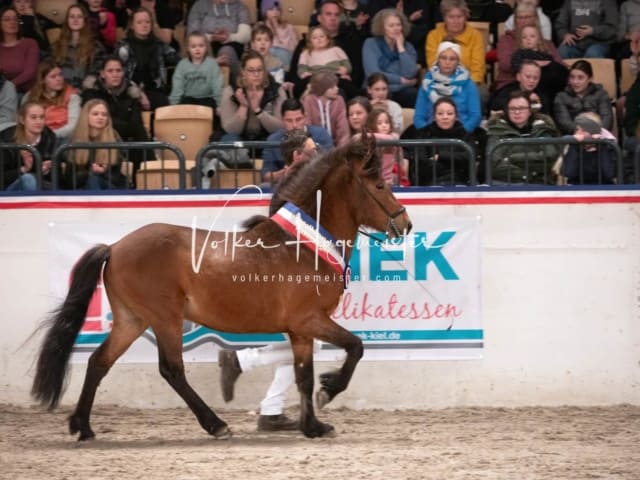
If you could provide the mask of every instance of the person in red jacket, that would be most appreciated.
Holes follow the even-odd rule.
[[[103,0],[85,0],[84,2],[88,10],[90,23],[92,29],[95,33],[97,38],[108,51],[112,51],[116,41],[116,19],[114,13],[103,7]]]

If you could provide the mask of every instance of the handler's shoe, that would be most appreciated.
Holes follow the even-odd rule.
[[[280,414],[278,415],[260,415],[258,419],[258,431],[268,432],[279,431],[291,431],[299,429],[299,421],[290,419],[284,414]]]
[[[218,363],[220,371],[220,382],[223,398],[226,403],[232,400],[234,396],[234,386],[237,379],[242,372],[236,352],[232,350],[224,350],[220,349],[218,356]]]

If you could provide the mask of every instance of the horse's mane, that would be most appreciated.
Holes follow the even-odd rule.
[[[373,149],[374,143],[370,141],[352,141],[344,146],[333,149],[309,161],[300,164],[288,175],[282,179],[272,197],[270,208],[270,214],[274,213],[287,202],[291,202],[297,206],[308,211],[315,211],[316,205],[316,193],[322,186],[330,171],[332,176],[351,175],[353,160],[358,159],[364,160],[363,169],[366,176],[378,176],[380,172],[380,160]]]
[[[291,202],[300,208],[307,211],[316,211],[316,193],[322,186],[328,175],[350,175],[353,159],[364,159],[363,172],[368,177],[379,177],[381,165],[379,156],[375,152],[375,142],[372,137],[365,141],[353,141],[344,146],[333,149],[308,161],[299,162],[291,168],[288,174],[282,178],[277,185],[270,202],[269,215],[272,215],[287,202]],[[243,222],[244,228],[251,229],[269,218],[261,215],[255,215]]]

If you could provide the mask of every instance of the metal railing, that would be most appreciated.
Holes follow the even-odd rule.
[[[6,163],[4,157],[4,151],[17,151],[19,156],[19,151],[24,150],[30,152],[33,157],[33,168],[31,173],[35,175],[37,188],[38,190],[42,189],[43,176],[42,173],[42,158],[39,151],[33,146],[24,144],[6,143],[0,143],[0,185],[5,185],[5,180],[6,170],[5,172]],[[22,163],[19,158],[17,164],[21,164]]]
[[[262,185],[262,172],[256,168],[256,159],[260,158],[263,150],[271,148],[280,148],[281,143],[272,141],[238,141],[234,142],[212,142],[202,147],[196,155],[196,176],[195,189],[216,188],[236,188],[249,184]]]
[[[385,140],[375,143],[380,150],[386,147],[401,147],[414,158],[409,173],[412,178],[421,178],[427,166],[420,163],[419,159],[433,158],[436,152],[449,152],[450,164],[446,166],[444,161],[439,162],[428,162],[431,180],[421,186],[442,185],[477,184],[476,169],[476,155],[472,147],[467,143],[458,139],[429,139],[427,140]],[[201,148],[196,157],[197,171],[209,178],[210,188],[237,188],[248,183],[261,184],[262,172],[254,168],[254,161],[259,156],[255,153],[270,148],[280,148],[280,142],[249,141],[243,142],[211,143]],[[438,173],[443,166],[450,173],[451,181],[446,181],[441,177],[438,182]],[[219,155],[226,158],[215,163],[216,157],[211,153],[230,152]],[[464,168],[455,163],[462,156]],[[460,177],[466,177],[461,183]],[[215,162],[207,167],[210,161]],[[464,175],[460,175],[460,171],[464,171]]]
[[[412,181],[411,186],[436,186],[477,185],[476,153],[470,144],[459,139],[414,139],[416,140],[378,141],[377,144],[382,147],[386,145],[396,145],[402,147],[410,158],[410,177]],[[421,179],[427,181],[417,181]]]
[[[141,150],[151,152],[153,160],[142,163],[141,167],[132,173],[137,176],[137,189],[192,188],[199,190],[205,188],[235,188],[249,184],[262,184],[262,172],[256,167],[255,160],[260,157],[263,150],[269,148],[280,148],[280,142],[251,141],[247,142],[216,142],[205,145],[200,149],[194,162],[188,164],[180,148],[170,143],[156,142],[71,143],[59,146],[54,153],[51,172],[52,188],[58,189],[60,185],[60,167],[66,163],[66,168],[75,168],[72,162],[65,162],[65,154],[71,150],[86,149],[90,150],[111,149],[120,151]],[[413,186],[478,185],[478,160],[473,147],[460,139],[419,139],[415,140],[387,140],[377,142],[378,147],[399,146],[410,159],[410,175]],[[494,185],[493,170],[495,163],[492,159],[501,159],[500,148],[527,147],[533,152],[541,152],[534,149],[556,145],[559,154],[564,146],[585,144],[606,145],[612,148],[615,156],[617,184],[623,179],[623,163],[620,147],[610,140],[596,139],[581,142],[569,136],[552,138],[529,138],[500,140],[488,150],[484,162],[484,177],[487,184]],[[34,168],[38,189],[42,189],[42,159],[38,151],[32,146],[0,143],[0,154],[5,150],[27,150],[34,155]],[[550,157],[542,162],[542,183],[551,183],[551,169],[554,159]],[[640,168],[640,145],[633,156],[634,182],[638,184]],[[154,159],[156,150],[169,150],[176,156],[175,160]],[[525,152],[520,168],[528,172],[530,165]],[[212,172],[207,171],[207,164],[213,160],[219,161]],[[529,183],[526,178],[514,178],[513,184]],[[0,168],[0,179],[4,179],[5,172],[3,164]],[[580,179],[585,175],[581,165]],[[219,156],[225,156],[224,161],[220,161]]]
[[[565,145],[596,145],[599,153],[598,164],[598,184],[603,184],[602,171],[602,155],[603,149],[600,145],[612,147],[616,157],[616,175],[617,183],[622,183],[623,175],[623,166],[621,149],[617,143],[608,139],[591,139],[580,142],[570,135],[563,137],[535,138],[517,138],[501,139],[494,145],[487,149],[485,160],[485,179],[487,184],[492,185],[497,181],[493,177],[493,169],[499,162],[503,162],[502,166],[507,168],[507,181],[501,183],[512,184],[551,184],[552,168],[554,164],[563,153]],[[543,167],[541,172],[542,182],[537,181],[530,165],[541,161],[535,157],[541,153],[543,149],[535,150],[530,147],[541,147],[550,145],[558,145],[557,154],[549,159],[545,153],[542,160]],[[499,151],[513,146],[520,147],[529,147],[518,152],[524,156],[524,162],[517,160],[508,155],[501,156]],[[579,172],[580,184],[584,184],[584,166],[582,149],[580,149],[580,163]],[[511,170],[523,169],[525,173],[524,177],[511,179]]]
[[[89,150],[116,150],[120,151],[139,150],[144,150],[152,152],[151,157],[152,159],[144,163],[144,167],[148,167],[150,163],[156,163],[160,168],[155,170],[154,174],[160,175],[160,185],[164,188],[166,178],[169,174],[164,167],[168,160],[155,158],[155,150],[168,150],[176,155],[178,167],[177,170],[178,188],[182,189],[186,189],[187,170],[185,157],[181,149],[173,144],[164,142],[147,141],[149,142],[99,142],[71,143],[60,145],[55,151],[52,158],[54,167],[66,163],[66,168],[72,168],[73,179],[76,175],[76,167],[74,163],[65,161],[64,155],[67,151],[84,149]],[[133,168],[131,175],[138,175],[143,181],[143,185],[137,185],[137,189],[145,190],[147,186],[147,176],[150,171],[146,168],[137,169]],[[54,168],[52,178],[53,188],[58,189],[60,184],[57,175],[59,168]],[[111,172],[107,169],[107,177],[110,181]],[[75,190],[75,183],[72,189]]]

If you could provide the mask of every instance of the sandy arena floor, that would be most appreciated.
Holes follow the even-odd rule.
[[[310,440],[297,433],[260,433],[255,430],[256,413],[226,409],[217,413],[229,423],[234,435],[229,441],[216,440],[204,434],[188,409],[137,410],[111,406],[96,406],[93,413],[92,425],[97,437],[95,441],[79,443],[67,433],[68,407],[49,413],[39,409],[0,405],[0,478],[16,480],[43,479],[153,479],[157,480],[232,479],[303,479],[322,478],[338,480],[461,479],[640,479],[640,407],[626,405],[606,408],[527,408],[513,409],[463,408],[436,410],[378,411],[325,410],[318,416],[336,427],[337,437]]]

